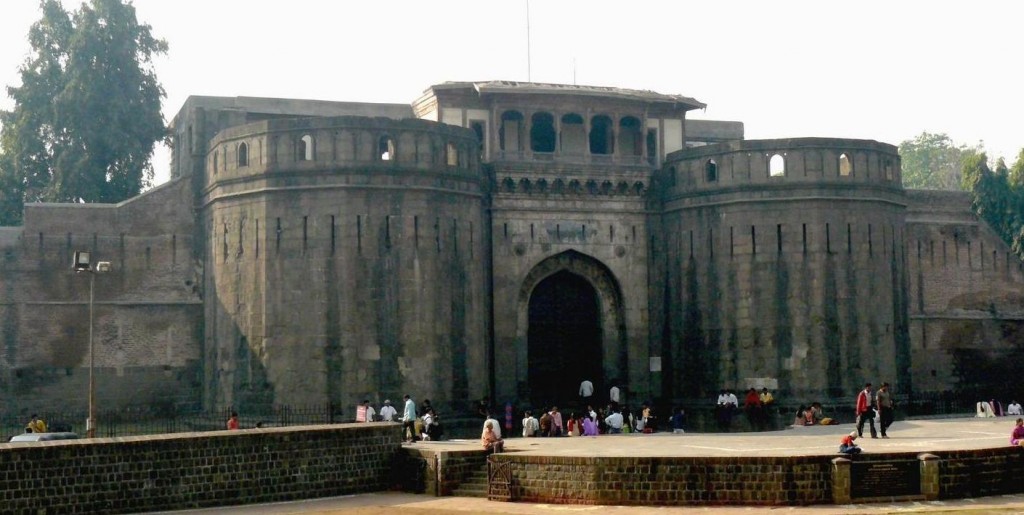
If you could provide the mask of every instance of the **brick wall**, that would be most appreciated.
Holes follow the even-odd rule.
[[[582,458],[519,456],[512,454],[495,455],[494,461],[509,463],[511,475],[510,495],[512,501],[576,504],[647,505],[718,504],[765,505],[800,505],[830,503],[832,497],[830,456],[804,457],[739,457],[705,458],[661,457],[631,458]]]
[[[395,455],[401,447],[401,430],[398,424],[344,425],[265,429],[23,444],[0,444],[0,504],[4,513],[118,513],[192,508],[223,505],[271,502],[385,490]]]
[[[1024,474],[1024,448],[1009,447],[971,451],[941,452],[933,453],[940,457],[939,468],[939,497],[944,499],[977,497],[1018,493],[1024,491],[1024,484],[1020,481]]]

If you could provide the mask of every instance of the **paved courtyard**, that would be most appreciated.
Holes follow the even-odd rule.
[[[619,456],[636,457],[659,456],[683,457],[698,456],[791,456],[829,454],[836,453],[841,437],[856,429],[853,423],[831,426],[796,427],[778,431],[734,433],[696,433],[674,434],[670,433],[609,435],[589,437],[537,438],[506,438],[506,451],[538,455],[567,456]],[[888,439],[871,439],[866,425],[864,437],[856,440],[865,453],[944,451],[962,449],[977,449],[1007,446],[1014,425],[1015,417],[965,418],[899,421],[890,426]],[[438,442],[418,442],[409,445],[446,450],[479,448],[478,440],[454,440]]]

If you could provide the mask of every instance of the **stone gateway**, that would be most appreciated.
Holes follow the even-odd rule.
[[[865,380],[889,381],[895,392],[991,391],[1024,342],[1023,264],[972,211],[966,194],[903,190],[897,148],[876,141],[822,138],[745,141],[740,122],[687,120],[687,112],[705,105],[689,97],[617,88],[496,81],[443,83],[429,88],[411,104],[373,104],[254,98],[190,97],[172,121],[171,181],[118,205],[28,204],[23,226],[0,228],[0,391],[13,411],[41,406],[82,407],[87,376],[88,280],[69,271],[71,252],[85,249],[114,268],[95,279],[97,393],[105,407],[197,405],[208,409],[332,403],[348,406],[411,395],[447,412],[467,412],[476,398],[536,407],[575,401],[581,380],[591,380],[597,393],[619,385],[625,402],[707,400],[719,389],[773,384],[785,398],[851,397]]]

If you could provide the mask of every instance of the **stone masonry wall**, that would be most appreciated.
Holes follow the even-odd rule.
[[[671,155],[662,182],[666,189],[661,231],[664,241],[658,291],[652,292],[661,308],[652,311],[653,326],[661,332],[663,392],[667,398],[706,397],[721,388],[768,387],[792,399],[851,396],[865,380],[886,381],[898,386],[910,384],[905,291],[904,201],[898,175],[898,158],[895,147],[871,141],[851,140],[797,139],[741,142],[692,149]],[[769,156],[785,165],[773,176],[769,169]]]
[[[195,259],[190,187],[186,181],[176,180],[120,204],[26,204],[24,227],[5,228],[0,247],[0,396],[6,399],[2,410],[26,415],[32,411],[56,411],[85,409],[89,359],[89,274],[77,274],[70,269],[73,251],[91,251],[92,262],[111,261],[111,271],[94,277],[94,336],[97,400],[106,410],[131,406],[197,405],[200,391],[200,347],[202,339],[202,302],[198,288],[202,271]]]
[[[36,443],[0,444],[0,511],[7,513],[119,513],[184,509],[237,504],[283,501],[386,490],[393,459],[401,447],[401,429],[399,424],[347,425],[260,429],[190,434]]]
[[[518,456],[514,453],[495,455],[491,460],[509,464],[511,475],[510,492],[512,501],[572,504],[649,505],[718,504],[775,505],[805,505],[831,502],[831,467],[828,456],[806,457],[771,457],[677,458],[659,457],[635,458],[585,458]]]
[[[909,309],[915,389],[919,391],[960,390],[989,398],[993,396],[1005,403],[1024,394],[1024,390],[1015,390],[1004,383],[1017,372],[1016,365],[1024,355],[1024,265],[986,223],[972,212],[969,195],[961,192],[911,191],[908,195],[908,213]]]
[[[473,132],[420,120],[342,117],[260,122],[224,130],[214,139],[208,160],[208,187],[201,202],[206,241],[205,314],[205,406],[234,407],[336,403],[347,409],[366,398],[378,407],[385,398],[397,402],[406,392],[449,413],[487,390],[487,302],[483,263],[484,237],[481,180]],[[244,158],[243,144],[250,149],[248,162]]]

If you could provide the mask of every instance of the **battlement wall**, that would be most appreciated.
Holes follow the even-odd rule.
[[[897,147],[869,140],[820,138],[797,138],[789,139],[732,141],[681,150],[668,155],[660,176],[669,196],[728,192],[734,190],[762,189],[766,187],[825,186],[848,187],[854,185],[869,186],[886,190],[901,190],[900,160]]]

